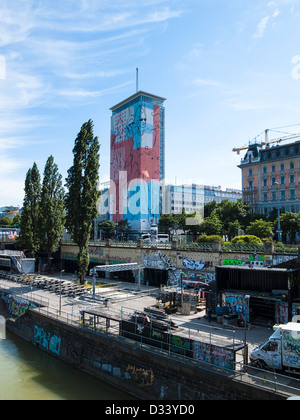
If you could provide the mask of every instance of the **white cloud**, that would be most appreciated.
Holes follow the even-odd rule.
[[[268,15],[262,18],[259,23],[258,22],[256,33],[252,36],[255,38],[261,38],[264,34],[268,25],[272,19],[274,21],[280,14],[280,10],[277,8],[276,8],[271,15]],[[275,3],[273,2],[269,2],[267,6],[272,7],[276,6],[275,5]]]
[[[257,31],[256,32],[253,36],[256,38],[261,38],[263,35],[265,31],[267,26],[270,19],[270,16],[265,16],[267,17],[262,18],[257,27]]]
[[[128,82],[123,84],[111,87],[111,88],[104,89],[99,91],[95,90],[90,91],[86,90],[79,89],[77,90],[61,90],[57,92],[59,95],[67,97],[78,98],[95,98],[120,91],[121,90],[125,87],[130,85],[131,83],[132,82]]]

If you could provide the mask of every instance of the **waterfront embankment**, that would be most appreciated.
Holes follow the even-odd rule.
[[[0,282],[2,297],[9,296],[15,317],[14,321],[7,321],[7,328],[16,335],[33,344],[36,348],[113,386],[140,399],[164,400],[213,399],[284,399],[288,395],[286,391],[276,388],[265,379],[255,380],[245,373],[228,370],[192,359],[188,359],[179,354],[173,354],[162,348],[154,348],[142,342],[138,342],[122,337],[114,331],[108,331],[103,325],[81,324],[81,312],[103,307],[103,301],[99,295],[94,300],[90,295],[77,298],[64,296],[44,290],[33,290],[32,283],[28,285],[6,280]],[[155,297],[132,290],[131,297],[127,296],[125,300],[116,298],[110,305],[121,305],[120,314],[125,306],[137,307],[148,306],[151,301],[155,301]],[[190,325],[190,317],[181,317],[180,331],[184,329],[184,324]],[[120,296],[129,293],[120,287]],[[25,303],[36,302],[35,307]],[[199,333],[201,329],[201,320],[199,320]],[[40,307],[37,301],[44,302]],[[224,330],[224,336],[229,333]]]

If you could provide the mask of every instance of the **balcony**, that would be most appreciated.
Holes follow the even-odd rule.
[[[246,187],[248,188],[243,188],[242,192],[245,193],[253,193],[257,191],[257,187]]]

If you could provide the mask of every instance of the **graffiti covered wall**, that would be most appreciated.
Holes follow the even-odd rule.
[[[59,356],[60,352],[61,343],[61,339],[55,335],[51,335],[51,333],[49,332],[44,331],[44,329],[39,327],[35,325],[34,328],[33,342],[35,345],[39,345],[42,349],[46,350]]]
[[[8,311],[12,316],[17,318],[25,314],[25,312],[29,309],[34,306],[28,301],[12,295],[7,295],[3,297],[6,304],[6,307]]]

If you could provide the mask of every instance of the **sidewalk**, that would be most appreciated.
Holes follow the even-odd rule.
[[[110,308],[119,311],[129,312],[138,311],[142,311],[147,307],[154,307],[156,304],[156,297],[143,294],[151,291],[154,293],[159,290],[152,287],[141,285],[139,287],[135,284],[112,280],[102,279],[97,279],[97,283],[107,284],[107,287],[96,287],[96,299],[93,299],[92,293],[88,292],[83,296],[75,298],[65,296],[61,296],[61,303],[62,311],[68,313],[77,313],[87,307],[99,308],[103,308],[105,299],[108,298]],[[233,329],[225,328],[214,320],[209,322],[205,316],[205,311],[203,311],[187,315],[183,315],[179,312],[169,317],[181,328],[187,329],[196,333],[202,331],[214,337],[214,342],[230,342],[234,341],[244,342],[245,336],[245,328],[239,328]],[[5,284],[5,288],[11,288],[11,293],[16,293],[24,296],[24,298],[32,296],[42,296],[48,300],[51,308],[58,309],[60,304],[60,294],[45,290],[16,283],[6,280],[0,279],[0,286]],[[248,345],[250,353],[254,347],[264,343],[269,337],[273,331],[267,327],[253,326],[246,330],[246,341]],[[49,279],[54,278],[59,280],[76,282],[76,275],[65,273],[61,276],[59,272],[57,275],[43,275]],[[94,278],[86,276],[86,281],[91,283]]]

